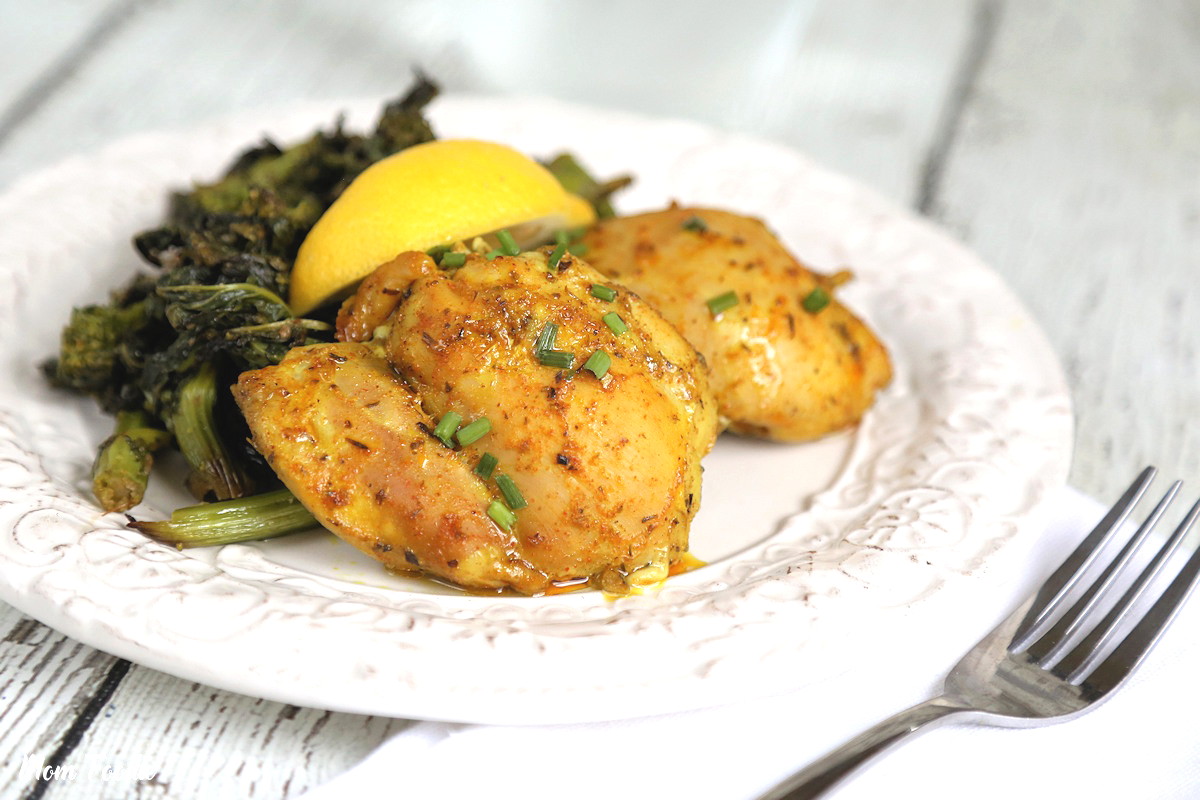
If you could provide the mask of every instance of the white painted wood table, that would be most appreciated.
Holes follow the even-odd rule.
[[[54,160],[148,129],[183,127],[224,113],[295,101],[396,95],[417,63],[450,90],[523,93],[694,119],[784,142],[932,217],[968,243],[1006,279],[1043,326],[1064,366],[1076,406],[1078,429],[1071,483],[1088,493],[1110,499],[1145,462],[1186,479],[1200,478],[1200,324],[1200,4],[1184,1],[1095,0],[826,0],[664,3],[435,0],[245,3],[228,0],[0,0],[0,188]],[[354,764],[407,721],[326,712],[237,696],[139,667],[74,642],[6,607],[0,613],[0,797],[293,797]],[[151,781],[34,783],[19,774],[26,754],[57,764],[99,761],[146,764],[158,775]],[[933,785],[929,796],[951,796]]]

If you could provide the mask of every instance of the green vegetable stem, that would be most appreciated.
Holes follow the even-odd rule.
[[[168,521],[130,521],[130,526],[162,541],[182,547],[212,546],[262,540],[318,527],[319,523],[289,490],[283,489],[261,494],[219,502],[199,504],[175,510]]]
[[[106,511],[125,511],[137,505],[143,499],[153,461],[152,453],[170,442],[171,436],[168,432],[152,426],[147,414],[135,411],[123,411],[118,414],[115,432],[101,446],[92,471],[94,494]]]
[[[168,420],[178,446],[191,468],[187,486],[197,498],[214,497],[219,500],[241,497],[251,489],[248,477],[232,460],[217,430],[214,413],[217,395],[216,369],[211,362],[206,362],[194,376],[184,382],[179,393],[177,405]]]
[[[561,153],[545,164],[547,168],[565,189],[591,203],[599,218],[604,219],[616,216],[611,201],[611,196],[631,183],[633,177],[626,175],[603,182],[596,181],[570,153]]]

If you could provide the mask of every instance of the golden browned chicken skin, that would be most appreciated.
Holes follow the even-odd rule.
[[[708,362],[722,424],[739,433],[785,441],[809,440],[856,424],[873,401],[876,391],[891,381],[891,366],[886,350],[870,329],[832,296],[837,285],[849,277],[848,272],[830,276],[811,271],[796,260],[760,220],[714,209],[675,207],[662,211],[604,220],[585,234],[589,264],[633,290],[676,326]],[[706,302],[731,292],[738,298],[736,304],[714,315]],[[814,311],[822,292],[829,298],[827,304]]]
[[[423,253],[404,254],[375,272],[344,305],[338,320],[339,343],[294,348],[279,365],[243,374],[234,391],[258,447],[291,491],[330,530],[395,570],[423,572],[472,589],[510,588],[529,595],[583,579],[614,593],[661,580],[686,551],[688,526],[700,503],[700,458],[710,449],[717,432],[715,404],[696,351],[660,315],[631,293],[621,290],[610,303],[593,296],[590,287],[604,279],[580,260],[567,255],[553,271],[543,251],[491,260],[472,254],[456,272],[442,271]],[[589,370],[545,367],[535,353],[535,343],[548,322],[559,325],[554,349],[573,353],[575,369],[599,349],[612,358],[602,379]],[[490,432],[467,446],[448,447],[432,433],[447,412],[461,414],[464,425],[486,416]],[[503,498],[494,476],[509,475],[527,502],[508,531],[487,514],[489,505]],[[475,471],[485,451],[498,460],[493,477],[484,479]],[[618,336],[601,318],[612,311],[629,329]]]

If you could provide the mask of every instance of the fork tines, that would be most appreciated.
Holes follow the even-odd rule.
[[[1122,576],[1180,490],[1181,482],[1175,482],[1104,570],[1060,616],[1071,595],[1103,549],[1117,534],[1157,473],[1153,466],[1145,469],[1102,520],[1041,587],[1007,648],[1014,653],[1025,652],[1027,658],[1071,683],[1079,684],[1088,694],[1097,697],[1109,693],[1134,670],[1161,635],[1197,583],[1200,572],[1200,549],[1194,552],[1170,584],[1114,650],[1104,655],[1120,625],[1158,576],[1200,515],[1200,501],[1193,505],[1166,542],[1098,624],[1079,637],[1101,602],[1113,593]]]

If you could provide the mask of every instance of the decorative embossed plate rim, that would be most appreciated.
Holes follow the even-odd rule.
[[[529,99],[450,96],[437,101],[432,115],[440,133],[502,140],[542,156],[567,146],[603,175],[630,170],[638,180],[621,205],[627,211],[660,206],[673,198],[761,215],[803,259],[822,269],[852,264],[859,278],[845,294],[890,344],[897,378],[857,431],[833,443],[795,449],[797,469],[821,477],[821,491],[796,490],[797,513],[750,537],[741,551],[672,581],[658,593],[612,601],[591,593],[532,599],[447,595],[342,580],[285,565],[252,546],[183,553],[147,541],[87,500],[84,476],[107,423],[89,404],[48,390],[36,372],[73,304],[104,295],[134,263],[127,237],[159,217],[165,192],[190,176],[211,176],[235,151],[266,130],[286,140],[331,117],[329,105],[308,105],[226,119],[189,131],[141,135],[30,176],[0,199],[0,360],[0,551],[0,596],[21,610],[95,647],[192,680],[290,703],[365,713],[480,722],[569,722],[675,711],[803,687],[908,644],[907,651],[937,653],[950,608],[981,598],[1009,575],[1037,529],[1041,501],[1066,481],[1072,417],[1062,374],[1040,331],[996,275],[946,235],[860,186],[778,145],[701,126]],[[773,478],[750,473],[742,490],[747,509]],[[376,102],[344,103],[352,122],[368,121]],[[725,507],[722,525],[738,519],[738,508]]]

